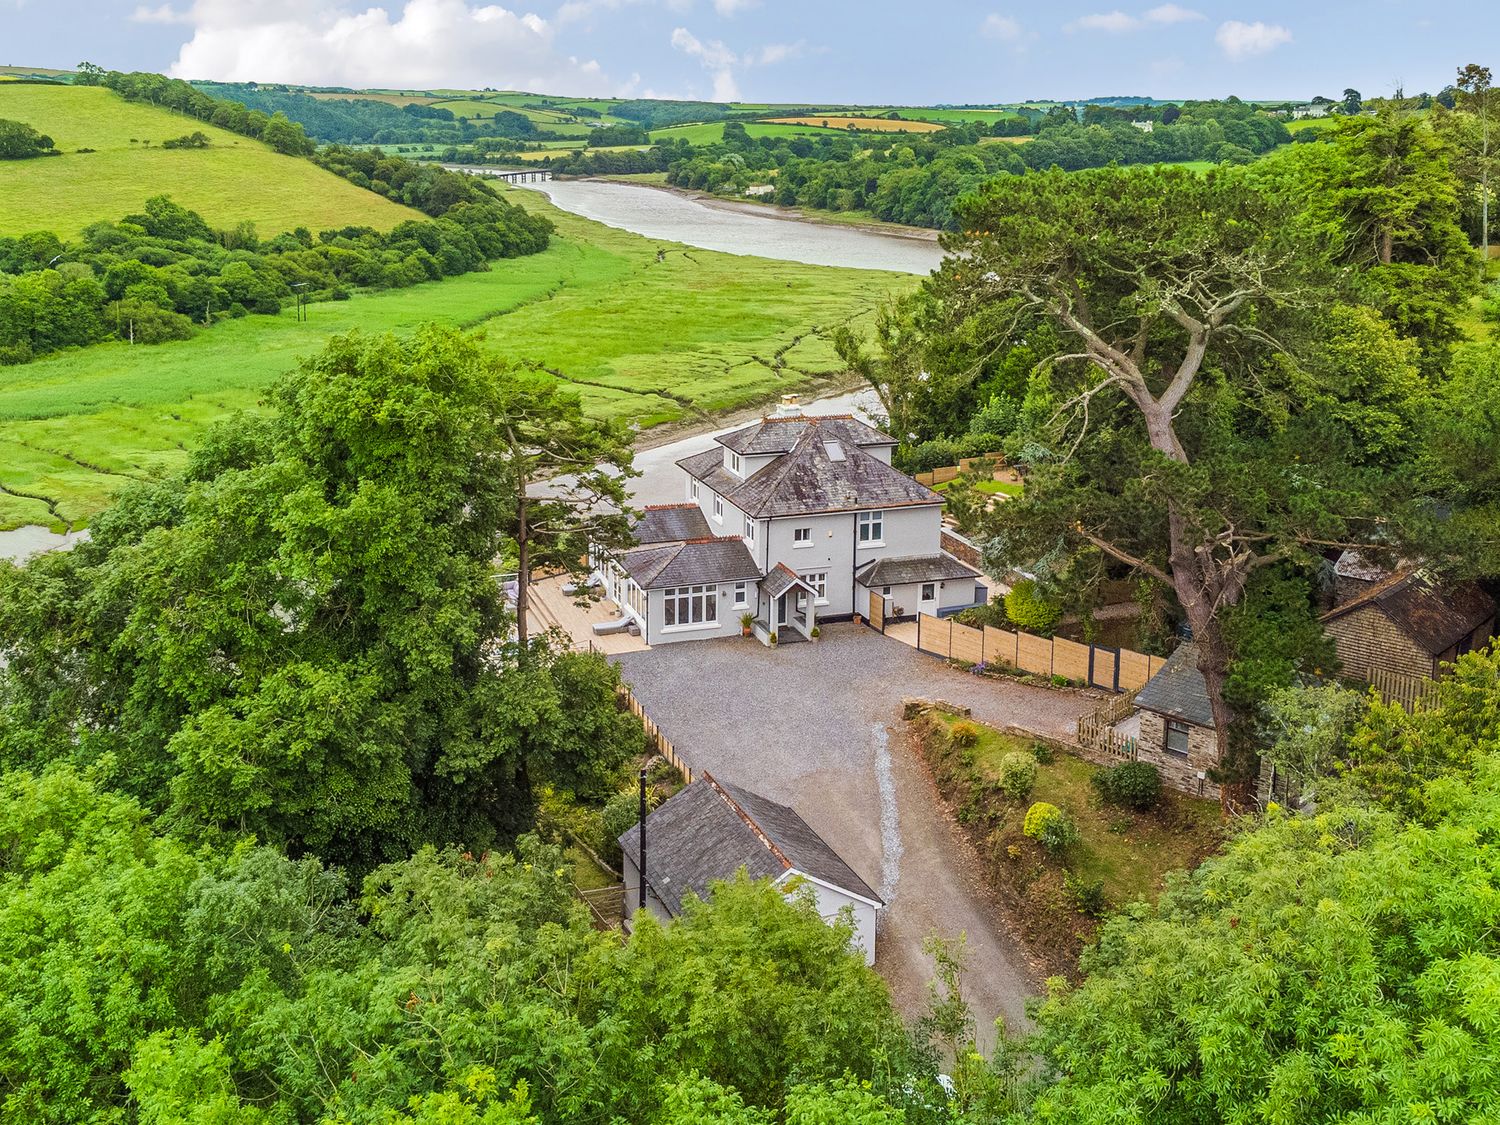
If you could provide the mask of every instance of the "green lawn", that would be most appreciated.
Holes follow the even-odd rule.
[[[904,275],[808,266],[667,245],[665,260],[657,262],[658,243],[553,209],[540,194],[516,190],[510,195],[529,209],[549,214],[560,230],[544,254],[493,263],[490,272],[310,306],[309,319],[257,316],[221,323],[189,340],[147,347],[113,342],[6,369],[0,388],[0,487],[0,529],[30,523],[84,523],[132,478],[154,478],[179,466],[206,425],[234,409],[256,409],[262,388],[333,335],[354,329],[404,332],[430,320],[483,329],[493,350],[513,362],[569,381],[597,416],[623,418],[642,427],[731,409],[791,391],[812,389],[843,373],[828,336],[839,323],[867,326],[884,296],[916,286],[917,279]],[[53,501],[16,497],[18,491]]]
[[[422,215],[335,176],[304,159],[280,155],[258,142],[165,110],[130,102],[103,88],[5,84],[0,87],[0,118],[24,121],[51,137],[64,156],[7,162],[0,177],[0,234],[18,234],[45,229],[70,238],[92,222],[117,219],[140,208],[147,197],[163,193],[201,214],[212,225],[224,228],[249,219],[264,237],[302,225],[315,230],[362,224],[385,229]],[[212,147],[202,150],[163,150],[160,142],[195,131],[208,134]]]
[[[1022,494],[1023,484],[994,480],[981,480],[974,485],[975,490],[981,493],[993,495],[999,494],[1011,497],[1016,497]],[[935,491],[944,492],[957,483],[957,479],[935,484],[931,486]]]
[[[1152,899],[1160,892],[1166,872],[1194,867],[1222,835],[1219,803],[1166,792],[1158,814],[1134,814],[1099,802],[1089,780],[1100,767],[1066,753],[1057,752],[1050,763],[1038,764],[1037,779],[1031,795],[1006,818],[1006,835],[1019,834],[1025,809],[1031,802],[1046,801],[1066,811],[1079,828],[1081,839],[1061,857],[1068,870],[1083,882],[1102,881],[1108,902],[1115,907],[1140,899]],[[975,723],[981,734],[974,755],[977,767],[991,779],[998,779],[1000,760],[1010,751],[1020,751],[1030,755],[1032,743]],[[942,721],[951,726],[955,718],[941,714]]]

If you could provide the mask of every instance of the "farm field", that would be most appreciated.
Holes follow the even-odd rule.
[[[126,101],[107,89],[6,83],[0,90],[0,117],[22,121],[53,137],[61,157],[8,162],[0,182],[0,235],[49,230],[69,238],[94,221],[118,219],[139,208],[152,195],[167,193],[177,202],[202,214],[212,226],[227,227],[248,219],[263,237],[304,225],[313,230],[361,224],[387,230],[421,214],[347,182],[304,159],[280,155],[260,142],[164,110]],[[213,147],[201,150],[163,150],[160,142],[195,131],[206,133]]]
[[[363,100],[383,103],[399,107],[410,104],[423,105],[431,105],[441,100],[436,96],[401,93],[363,92],[346,93],[340,92],[304,91],[315,100],[332,101],[342,100],[346,101]]]
[[[310,307],[309,321],[260,316],[225,322],[189,340],[150,347],[110,343],[8,369],[0,395],[0,529],[33,523],[83,524],[130,480],[155,478],[178,467],[205,427],[233,410],[256,410],[261,389],[333,335],[352,330],[401,332],[430,319],[485,331],[490,347],[508,360],[572,383],[592,413],[647,426],[713,413],[832,381],[843,371],[827,337],[838,323],[869,324],[882,298],[916,285],[915,276],[835,269],[714,253],[651,241],[561,212],[536,193],[515,191],[516,201],[553,219],[559,231],[543,254],[495,263],[492,271]]]
[[[946,127],[938,122],[867,117],[810,115],[808,116],[776,118],[770,119],[770,123],[791,125],[820,126],[832,129],[847,129],[851,127],[858,131],[881,132],[936,132]]]

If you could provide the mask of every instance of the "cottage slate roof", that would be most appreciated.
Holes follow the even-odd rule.
[[[979,577],[978,571],[945,552],[934,555],[884,558],[870,562],[855,572],[855,579],[859,584],[870,588]]]
[[[706,899],[710,882],[729,879],[743,866],[751,878],[776,878],[794,869],[880,905],[880,897],[790,808],[704,775],[647,815],[646,883],[674,916],[680,911],[683,897],[689,892]],[[636,825],[618,838],[623,852],[633,858],[638,854],[640,825]]]
[[[1476,583],[1466,582],[1444,589],[1421,570],[1410,570],[1393,575],[1321,617],[1324,624],[1372,605],[1385,613],[1396,626],[1429,654],[1437,657],[1496,616],[1496,602]]]
[[[677,464],[749,515],[759,518],[909,506],[942,504],[942,497],[859,447],[831,437],[819,426],[806,426],[791,449],[744,480],[731,474],[722,466],[722,454],[715,449],[681,459]],[[830,453],[830,446],[838,451],[839,459]]]
[[[736,452],[750,456],[788,452],[811,429],[816,429],[822,438],[841,441],[847,445],[859,447],[897,445],[895,439],[856,419],[851,415],[797,415],[765,417],[759,422],[721,436],[715,440]]]
[[[621,559],[625,571],[641,587],[646,590],[687,585],[709,584],[758,579],[761,571],[740,537],[706,537],[679,542],[641,546],[625,552]]]
[[[1198,646],[1191,642],[1185,642],[1174,651],[1155,675],[1140,689],[1134,701],[1137,708],[1154,712],[1199,726],[1216,729],[1204,678],[1198,667]]]
[[[770,598],[776,598],[799,585],[811,592],[815,592],[812,586],[783,563],[777,563],[761,582],[761,591]]]
[[[712,530],[698,505],[690,503],[647,506],[641,516],[632,526],[631,530],[638,544],[656,544],[712,537]]]
[[[1341,553],[1334,566],[1335,576],[1369,582],[1379,581],[1389,577],[1392,572],[1388,569],[1377,564],[1361,553],[1351,549],[1346,549]]]

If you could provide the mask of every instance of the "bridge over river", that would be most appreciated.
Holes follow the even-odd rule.
[[[504,169],[492,167],[451,164],[442,164],[445,169],[471,175],[502,179],[510,183],[548,182],[552,180],[552,171],[544,169],[524,170]]]

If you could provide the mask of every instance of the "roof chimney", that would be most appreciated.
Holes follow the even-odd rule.
[[[792,417],[799,416],[803,413],[800,403],[800,395],[795,393],[783,394],[776,411],[776,417]]]

